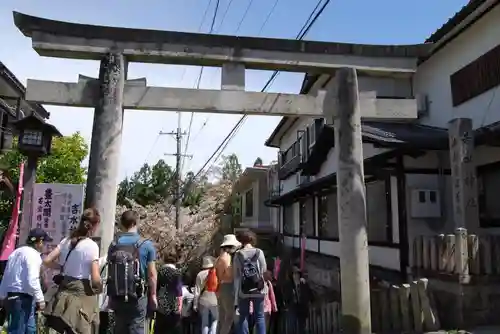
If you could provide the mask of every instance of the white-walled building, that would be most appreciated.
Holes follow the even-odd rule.
[[[500,73],[500,1],[476,0],[469,3],[425,41],[434,44],[431,55],[420,61],[417,71],[412,77],[359,78],[359,90],[375,90],[378,97],[397,98],[420,97],[419,120],[412,122],[365,122],[362,129],[367,201],[369,255],[372,274],[395,280],[405,278],[412,264],[412,242],[416,236],[450,232],[454,230],[448,137],[448,122],[457,117],[473,118],[476,146],[473,157],[478,176],[480,225],[466,227],[477,234],[496,234],[500,232],[500,206],[496,204],[495,192],[500,188],[500,151],[497,131],[500,127]],[[324,269],[324,264],[336,261],[321,261],[325,256],[337,258],[340,254],[336,197],[336,175],[337,163],[333,147],[335,143],[333,126],[320,119],[284,117],[266,142],[267,146],[279,148],[279,167],[271,177],[275,180],[267,204],[279,207],[279,214],[274,219],[283,235],[284,243],[296,249],[300,248],[300,233],[306,234],[307,269],[311,278],[325,286],[338,287],[338,267]],[[333,82],[328,75],[306,75],[300,93],[313,94]]]

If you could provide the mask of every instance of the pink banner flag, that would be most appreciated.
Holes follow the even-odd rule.
[[[274,277],[277,281],[278,278],[279,272],[280,271],[281,259],[278,257],[276,257],[274,261],[274,269],[273,271]]]
[[[8,228],[5,234],[0,254],[0,261],[6,261],[15,248],[16,244],[17,233],[19,222],[20,204],[23,191],[23,183],[24,167],[24,163],[21,163],[19,169],[19,178],[18,187],[14,204],[10,223]]]

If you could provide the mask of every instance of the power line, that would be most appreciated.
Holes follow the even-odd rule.
[[[257,35],[258,37],[261,34],[264,28],[267,24],[269,20],[277,6],[280,0],[275,0],[273,6],[269,12],[262,25]]]
[[[319,7],[321,4],[322,0],[319,0],[316,6],[311,13],[297,35],[296,39],[300,40],[304,38],[310,30],[314,24],[324,11],[326,7],[330,2],[330,0],[326,0],[321,8],[316,12]],[[217,154],[221,150],[218,156],[219,157],[227,146],[236,133],[240,128],[245,119],[246,119],[247,115],[243,115],[223,141],[216,150],[210,157],[196,175],[200,175],[203,170]],[[268,89],[279,73],[279,71],[274,71],[274,72],[266,83],[261,92],[263,92]],[[314,15],[315,11],[317,15]],[[214,164],[216,160],[212,163]]]
[[[187,150],[188,150],[191,132],[194,116],[194,112],[191,112],[189,124],[187,133],[187,137],[184,149],[185,154],[187,154]],[[215,25],[217,15],[220,3],[220,0],[217,0],[209,32],[210,35],[212,33]],[[204,66],[202,66],[197,80],[196,89],[200,89],[199,88],[203,74],[204,68]],[[183,167],[185,159],[183,157],[181,164],[181,171]]]
[[[311,12],[304,25],[297,35],[296,39],[302,39],[307,33],[312,26],[309,23],[317,9],[318,9],[320,5],[322,0],[320,0],[316,5],[312,12]],[[328,3],[329,1],[329,0],[326,2]],[[324,4],[323,9],[325,6]],[[316,18],[318,17],[317,15]]]
[[[221,21],[221,22],[218,29],[216,30],[219,31],[220,31],[222,27],[222,26],[227,14],[228,13],[231,6],[234,0],[230,0],[227,7],[226,8],[222,16]]]
[[[216,158],[212,164],[217,160],[241,127],[245,120],[247,115],[243,115],[240,119],[209,158],[194,176],[194,180],[198,178],[215,156]],[[326,0],[326,1],[321,8],[311,20],[310,18],[314,15],[310,15],[304,26],[300,31],[296,39],[300,40],[300,39],[304,38],[314,24],[323,12],[328,4],[329,4],[330,0]],[[263,92],[268,89],[278,75],[280,71],[275,71],[268,80],[260,92]],[[313,11],[313,13],[318,7],[317,5]],[[205,174],[207,173],[209,169],[205,170]],[[184,192],[183,194],[180,196],[184,196]],[[322,0],[319,1],[320,4]]]
[[[209,10],[211,4],[213,0],[209,0],[209,1],[206,7],[199,26],[197,31],[200,31],[202,27]],[[150,149],[150,150],[146,156],[146,157],[143,164],[147,163],[147,161],[153,150],[155,148],[158,141],[161,135],[161,131],[160,131]],[[184,66],[182,70],[181,77],[179,81],[180,82],[182,82],[184,78],[186,71],[186,67]],[[179,112],[179,117],[181,117],[180,114]]]
[[[249,2],[246,8],[242,18],[238,24],[236,31],[236,35],[238,33],[241,27],[241,26],[245,19],[253,2],[253,0],[249,0]]]
[[[271,9],[268,13],[257,34],[259,37],[268,22],[270,18],[274,12],[280,0],[275,0],[275,1]],[[198,130],[193,140],[194,142],[198,137],[199,135],[205,127],[210,119],[212,115],[210,113],[210,115],[206,117],[202,124],[202,125]],[[243,16],[238,25],[237,31],[239,31],[241,24],[245,18],[249,11],[250,6],[252,2],[251,0],[245,11]],[[233,1],[234,0],[230,0],[230,1],[223,16],[223,20],[230,6]]]
[[[211,4],[213,0],[209,0],[209,1],[206,7],[199,26],[197,31],[200,32],[202,28],[209,10]],[[180,82],[178,83],[182,83],[183,80],[187,70],[186,66],[183,66]]]

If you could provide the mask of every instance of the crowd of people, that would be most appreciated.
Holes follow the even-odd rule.
[[[264,251],[256,247],[256,235],[249,231],[225,235],[217,257],[203,256],[201,269],[193,280],[188,272],[181,272],[177,266],[178,255],[165,250],[158,254],[152,241],[141,237],[138,232],[139,216],[137,212],[130,210],[123,213],[120,220],[120,229],[105,256],[100,256],[98,244],[91,238],[100,225],[100,214],[94,209],[86,209],[82,214],[78,227],[54,249],[42,259],[45,243],[53,241],[46,232],[38,228],[31,230],[25,245],[16,249],[9,257],[0,286],[0,299],[7,316],[7,332],[13,334],[37,333],[37,313],[44,314],[46,326],[60,333],[77,334],[103,333],[103,326],[99,326],[101,310],[98,301],[100,295],[105,294],[107,311],[112,311],[114,315],[114,333],[125,334],[165,333],[202,334],[255,334],[278,333],[280,314],[284,308],[293,313],[290,317],[298,329],[305,329],[305,319],[308,313],[307,308],[313,298],[311,291],[298,266],[293,266],[280,272],[269,270]],[[53,277],[54,294],[44,296],[44,285],[40,279],[42,268],[56,269],[60,272]],[[107,277],[101,277],[103,268],[107,268]],[[277,284],[278,274],[282,276],[282,284]]]

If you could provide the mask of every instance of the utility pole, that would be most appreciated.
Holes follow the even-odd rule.
[[[181,150],[182,142],[182,137],[187,134],[181,130],[181,115],[182,114],[178,113],[178,125],[176,131],[168,132],[160,132],[160,135],[170,135],[175,136],[176,141],[177,145],[176,153],[167,153],[164,155],[172,156],[176,156],[176,170],[174,175],[176,184],[175,203],[176,208],[175,217],[176,229],[178,230],[180,227],[180,217],[181,195],[181,173],[182,175],[181,166],[181,158],[184,157],[191,159],[193,155],[182,154]]]

